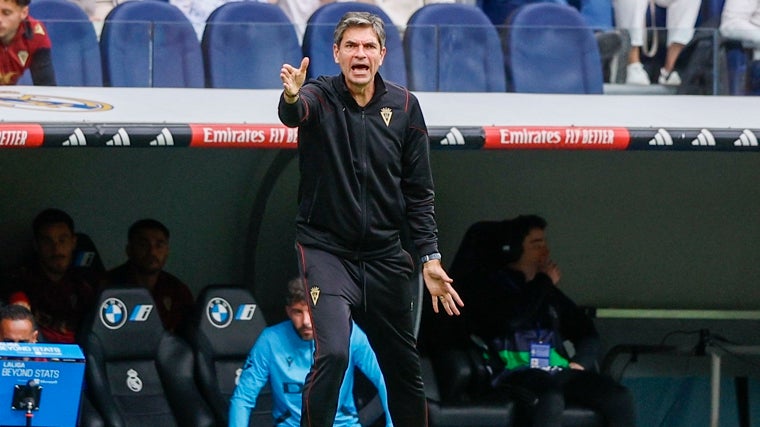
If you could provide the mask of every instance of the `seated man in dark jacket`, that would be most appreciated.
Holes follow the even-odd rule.
[[[626,388],[594,370],[599,346],[599,338],[592,321],[580,308],[557,287],[561,275],[558,265],[551,260],[545,234],[546,220],[534,215],[528,215],[502,222],[498,245],[500,268],[487,274],[478,291],[465,296],[468,303],[467,318],[469,331],[481,338],[488,346],[494,367],[492,386],[515,385],[528,389],[536,394],[539,402],[530,409],[532,426],[559,426],[566,401],[593,408],[602,414],[608,426],[635,426],[635,410],[632,396]],[[571,355],[564,347],[565,340],[573,343],[574,351]]]
[[[35,257],[30,263],[19,266],[15,271],[11,272],[8,283],[1,293],[10,304],[19,304],[25,306],[34,314],[40,333],[40,342],[74,343],[79,326],[86,313],[93,309],[98,286],[101,280],[98,274],[90,268],[75,265],[74,258],[77,241],[73,220],[65,211],[50,208],[44,210],[37,215],[33,222]]]
[[[128,242],[126,247],[127,261],[123,264],[107,272],[107,282],[112,285],[129,285],[142,286],[149,290],[155,302],[158,313],[166,330],[174,333],[181,326],[191,311],[194,301],[194,297],[188,286],[178,278],[164,269],[169,256],[170,248],[169,244],[170,234],[169,229],[162,223],[154,219],[146,218],[137,221],[131,225],[128,231]]]

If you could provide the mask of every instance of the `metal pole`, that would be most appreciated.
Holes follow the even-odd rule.
[[[719,414],[720,410],[719,406],[720,402],[720,383],[721,357],[714,350],[710,351],[711,359],[711,410],[710,427],[719,427]]]

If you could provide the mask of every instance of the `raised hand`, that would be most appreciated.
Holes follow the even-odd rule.
[[[289,64],[283,64],[280,74],[281,79],[283,83],[284,93],[286,100],[291,100],[295,102],[300,89],[304,83],[309,63],[309,57],[304,57],[298,69]]]
[[[546,263],[539,268],[539,271],[544,273],[548,275],[552,281],[555,286],[557,285],[561,278],[561,271],[557,263],[551,260],[547,260]]]

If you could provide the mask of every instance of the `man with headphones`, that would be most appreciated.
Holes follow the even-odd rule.
[[[469,295],[467,318],[470,332],[479,337],[487,344],[494,370],[491,384],[496,388],[509,384],[530,390],[537,398],[537,403],[527,408],[533,427],[560,426],[566,401],[592,408],[601,413],[610,427],[630,427],[635,425],[635,411],[633,397],[625,387],[594,370],[599,348],[599,337],[591,319],[556,286],[562,276],[558,265],[551,259],[545,232],[548,223],[537,215],[522,215],[493,225],[497,230],[489,247],[496,253],[488,258],[496,262],[496,268],[488,273],[479,290]],[[576,351],[571,355],[562,344],[566,341],[571,341]]]

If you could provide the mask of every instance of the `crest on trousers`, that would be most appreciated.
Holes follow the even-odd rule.
[[[385,107],[381,109],[380,113],[387,127],[388,126],[389,126],[392,116],[393,113],[391,108],[387,107]]]
[[[319,298],[320,292],[320,288],[316,286],[314,286],[310,288],[310,295],[314,306],[315,304],[315,307],[317,303]]]

